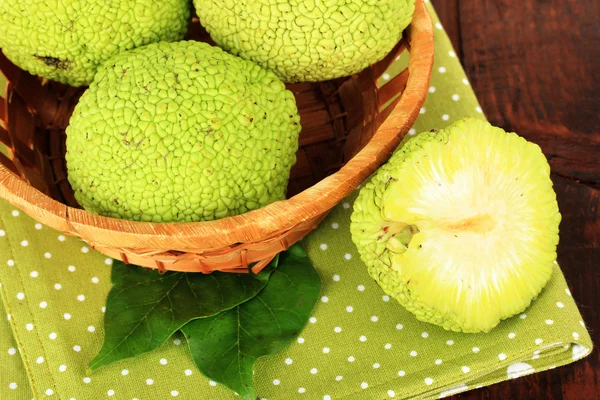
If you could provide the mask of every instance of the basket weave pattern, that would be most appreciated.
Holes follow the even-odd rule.
[[[384,60],[351,77],[319,83],[288,84],[288,89],[295,94],[301,117],[302,130],[296,164],[292,170],[288,190],[288,200],[276,202],[261,209],[215,221],[191,223],[149,223],[111,219],[86,212],[77,205],[67,178],[65,160],[65,129],[72,111],[84,89],[41,80],[19,69],[0,53],[0,71],[8,81],[4,98],[0,98],[0,142],[6,146],[8,157],[0,152],[0,196],[41,222],[55,229],[84,240],[93,248],[113,258],[162,271],[170,270],[209,273],[217,270],[231,272],[258,272],[268,264],[277,253],[286,249],[317,227],[330,210],[387,160],[415,120],[427,93],[433,60],[433,39],[432,24],[422,0],[417,0],[413,21],[396,47]],[[379,79],[392,62],[404,51],[410,51],[409,67],[380,87]],[[195,18],[191,23],[188,39],[211,42]]]

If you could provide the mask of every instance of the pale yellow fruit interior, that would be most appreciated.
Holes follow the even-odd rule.
[[[446,143],[435,140],[425,143],[423,150],[417,151],[402,164],[394,182],[390,183],[383,196],[382,216],[389,221],[417,226],[419,232],[413,235],[407,249],[392,256],[393,268],[399,272],[414,301],[439,311],[460,323],[468,331],[488,330],[499,321],[523,310],[548,280],[556,253],[558,209],[549,175],[549,167],[538,146],[498,129],[483,135],[478,133],[478,124],[467,125],[461,134],[450,134]]]

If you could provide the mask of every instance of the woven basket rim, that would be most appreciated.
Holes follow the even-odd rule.
[[[117,246],[123,243],[137,242],[143,247],[150,242],[157,247],[170,248],[175,240],[191,243],[202,243],[207,250],[227,247],[233,244],[260,241],[277,236],[304,222],[315,218],[331,209],[354,190],[385,161],[417,118],[428,89],[433,63],[433,25],[423,0],[416,0],[414,17],[408,29],[411,37],[411,55],[408,68],[410,72],[405,90],[397,104],[366,146],[338,171],[309,188],[286,200],[278,201],[262,208],[239,215],[212,221],[194,222],[166,222],[161,223],[130,221],[101,216],[63,204],[42,193],[14,175],[0,163],[0,196],[35,217],[42,217],[48,226],[61,231],[74,234],[89,242]],[[108,238],[102,243],[98,242],[97,237]]]

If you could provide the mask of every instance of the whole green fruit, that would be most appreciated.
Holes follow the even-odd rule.
[[[268,0],[193,0],[201,22],[216,43],[227,51],[253,61],[272,70],[283,80],[289,82],[307,82],[321,81],[351,75],[383,59],[399,41],[403,31],[410,23],[414,10],[414,0],[292,0],[288,1]]]
[[[457,122],[440,131],[425,132],[407,141],[359,192],[351,219],[352,238],[370,274],[388,295],[396,299],[419,319],[454,331],[473,332],[489,331],[501,321],[523,311],[540,292],[552,275],[559,236],[560,215],[550,175],[550,167],[539,146],[517,135],[492,126],[488,122],[469,118]]]
[[[92,80],[97,69],[105,60],[120,52],[158,41],[180,41],[186,32],[190,15],[190,6],[188,0],[23,0],[1,0],[0,5],[0,47],[7,58],[20,67],[36,75],[76,86],[88,85]]]
[[[174,43],[161,42],[118,54],[102,67],[76,107],[67,129],[66,156],[68,177],[78,202],[88,211],[111,217],[155,222],[212,220],[246,212],[284,198],[291,168],[296,160],[300,122],[294,96],[274,74],[249,61],[238,58],[205,43],[187,41]]]

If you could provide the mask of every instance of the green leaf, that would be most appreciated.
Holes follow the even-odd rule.
[[[240,274],[216,272],[211,274],[168,272],[162,275],[155,271],[125,264],[119,261],[113,263],[111,279],[114,285],[108,295],[104,320],[105,337],[101,350],[89,364],[89,372],[111,363],[156,349],[167,341],[170,336],[191,320],[213,316],[248,300],[264,288],[268,281],[270,274],[277,265],[278,256],[259,274]]]
[[[278,352],[287,346],[302,331],[319,296],[321,284],[320,279],[300,245],[294,245],[286,252],[280,254],[279,266],[272,274],[268,284],[256,297],[232,309],[212,317],[193,321],[181,328],[187,340],[194,361],[199,370],[207,377],[222,384],[235,391],[245,399],[256,399],[252,379],[253,365],[259,357]]]

